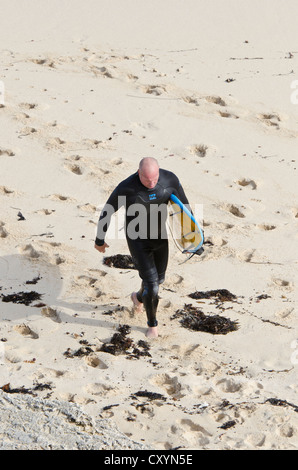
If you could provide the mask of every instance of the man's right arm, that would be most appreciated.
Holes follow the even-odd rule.
[[[118,185],[108,199],[105,205],[102,210],[98,221],[97,230],[95,241],[96,247],[103,247],[105,244],[105,237],[110,224],[111,218],[114,213],[119,209],[119,190]]]

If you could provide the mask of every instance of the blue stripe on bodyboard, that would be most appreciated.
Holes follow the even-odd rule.
[[[199,250],[202,246],[204,242],[204,238],[203,233],[198,222],[196,220],[193,215],[181,201],[173,194],[171,194],[170,199],[181,208],[181,212],[182,210],[192,221],[195,225],[199,232],[201,237],[201,241],[197,246],[195,249],[187,250],[185,250],[185,252],[194,253]]]

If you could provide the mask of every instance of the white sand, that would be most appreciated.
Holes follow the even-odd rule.
[[[291,83],[298,78],[297,7],[296,1],[188,0],[150,0],[94,0],[78,1],[10,0],[1,4],[0,59],[2,81],[5,87],[5,106],[0,107],[0,253],[1,295],[33,290],[43,294],[42,302],[55,311],[12,303],[0,302],[0,386],[33,388],[37,384],[50,384],[53,389],[37,392],[40,397],[47,396],[81,404],[87,413],[112,420],[129,437],[158,449],[293,449],[298,447],[298,416],[291,404],[298,406],[297,389],[297,232],[298,220],[297,167],[298,105],[291,102]],[[208,242],[204,255],[180,265],[184,259],[172,243],[167,279],[160,293],[159,321],[160,337],[150,343],[150,357],[128,360],[126,355],[116,356],[99,351],[102,344],[110,339],[120,324],[129,324],[133,343],[145,338],[146,316],[132,317],[130,295],[140,285],[137,272],[106,267],[93,247],[98,211],[116,184],[135,171],[142,156],[158,157],[161,167],[176,172],[192,205],[204,204],[204,231]],[[187,302],[197,306],[207,314],[220,314],[239,322],[239,330],[222,336],[186,330],[172,315]],[[190,292],[224,288],[238,296],[238,303],[226,303],[222,312],[208,299],[198,304],[187,296]],[[63,353],[80,349],[82,339],[94,349],[92,356],[68,358]],[[109,239],[108,255],[128,253],[125,240]],[[166,400],[134,399],[131,395],[143,390],[162,394]],[[274,398],[288,402],[276,407],[266,400]],[[39,275],[41,279],[34,286],[25,283]],[[233,426],[223,430],[222,425],[234,420]],[[26,220],[18,221],[19,210]],[[270,296],[257,302],[262,293]]]

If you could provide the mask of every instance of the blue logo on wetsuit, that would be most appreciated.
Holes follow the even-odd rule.
[[[153,200],[156,199],[156,195],[154,192],[153,194],[149,194],[149,200]]]

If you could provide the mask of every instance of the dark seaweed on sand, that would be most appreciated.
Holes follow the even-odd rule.
[[[178,309],[172,318],[181,318],[180,321],[181,325],[184,327],[194,331],[198,331],[207,332],[213,334],[222,334],[224,335],[230,332],[238,330],[238,322],[232,321],[229,319],[219,315],[206,315],[200,310],[190,304],[185,304],[183,309]]]
[[[26,394],[35,395],[34,392],[35,391],[52,390],[52,388],[50,384],[39,384],[35,385],[35,387],[31,389],[26,388],[23,386],[16,388],[12,388],[10,387],[10,383],[8,383],[1,387],[0,388],[1,390],[6,393],[11,394]]]
[[[69,348],[64,352],[64,356],[68,357],[66,358],[71,358],[78,357],[87,356],[93,353],[94,352],[92,348],[88,346],[84,346],[80,347],[77,351],[71,351],[71,349]]]
[[[165,397],[161,394],[154,392],[150,392],[146,390],[144,391],[139,391],[131,395],[132,398],[140,397],[149,399],[150,400],[166,400],[166,397]]]
[[[122,354],[126,354],[128,359],[138,359],[142,356],[146,356],[151,357],[151,354],[149,353],[150,347],[148,343],[142,340],[138,341],[137,346],[134,343],[132,339],[127,336],[130,332],[130,327],[127,325],[119,325],[117,332],[113,335],[110,341],[102,345],[101,350],[103,352],[109,353],[116,356]],[[128,350],[132,349],[132,351]]]
[[[232,428],[230,427],[234,427],[237,424],[235,420],[232,420],[228,421],[218,428],[226,430]]]
[[[195,299],[213,299],[217,300],[221,302],[231,301],[235,301],[237,297],[229,291],[226,289],[216,289],[218,290],[201,291],[197,291],[188,295],[190,298]]]
[[[115,355],[125,354],[127,351],[131,347],[133,343],[132,339],[126,336],[130,333],[130,327],[127,325],[120,325],[117,332],[114,334],[109,343],[104,343],[101,348],[101,351],[109,353]]]
[[[145,356],[152,357],[150,353],[149,354],[150,347],[148,343],[142,340],[139,340],[137,344],[138,347],[134,347],[133,351],[131,355],[132,358],[137,358],[137,359],[141,356]]]
[[[11,302],[19,304],[23,304],[27,306],[29,306],[33,301],[41,299],[41,295],[34,291],[30,291],[32,292],[23,292],[12,294],[6,295],[2,295],[2,301],[5,302]]]
[[[41,278],[39,275],[38,276],[33,279],[34,280],[28,281],[30,280],[26,281],[27,286],[28,285],[30,284],[34,285],[32,284],[37,284],[37,283]]]
[[[285,400],[278,399],[276,398],[268,398],[265,403],[267,403],[267,402],[274,406],[289,407],[293,408],[295,412],[298,412],[298,406],[294,404],[290,403]]]
[[[133,261],[131,255],[126,255],[118,254],[109,257],[105,257],[103,261],[104,264],[110,267],[113,267],[123,269],[136,269]]]

